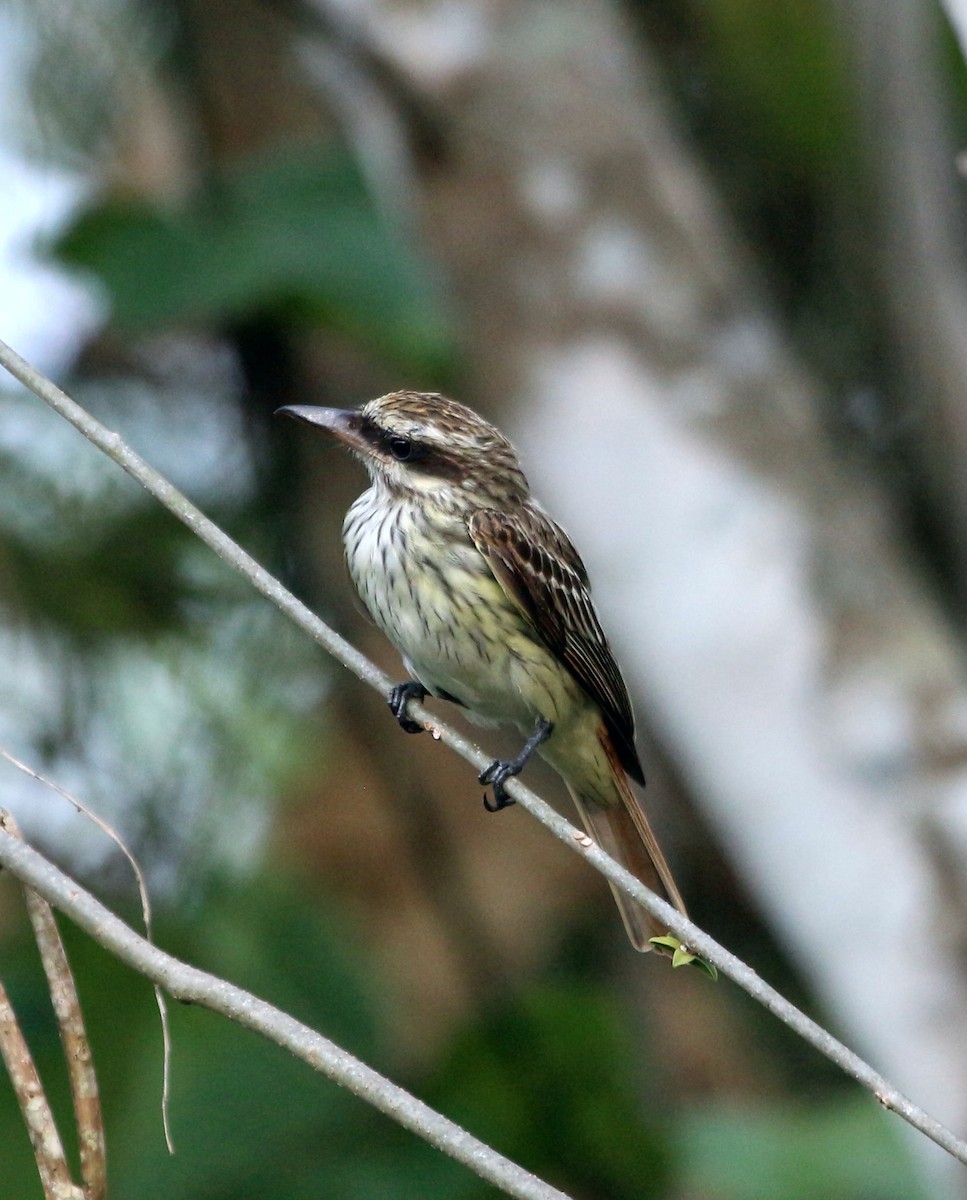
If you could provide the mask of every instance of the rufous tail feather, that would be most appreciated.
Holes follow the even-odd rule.
[[[580,796],[569,784],[569,790],[588,834],[612,857],[643,883],[687,916],[684,903],[657,840],[620,764],[606,729],[602,727],[600,733],[601,741],[612,767],[615,786],[620,802],[606,808],[596,801]],[[667,927],[629,897],[611,885],[616,902],[631,943],[639,951],[651,951],[650,938],[667,934]]]

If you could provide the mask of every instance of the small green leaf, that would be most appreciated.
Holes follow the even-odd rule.
[[[674,952],[672,959],[672,964],[674,968],[689,964],[695,960],[695,956],[688,952],[685,947],[679,946]]]
[[[694,965],[714,980],[718,979],[717,970],[712,964],[692,953],[678,938],[671,934],[651,938],[650,943],[656,946],[663,952],[667,949],[671,951],[672,965],[674,969],[686,965]]]

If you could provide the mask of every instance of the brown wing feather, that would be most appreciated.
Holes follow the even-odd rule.
[[[563,530],[538,508],[527,507],[512,515],[489,509],[473,512],[468,523],[469,533],[505,591],[532,622],[540,638],[563,661],[581,687],[599,707],[624,770],[640,784],[645,781],[634,743],[634,718],[627,689],[599,621],[591,596],[586,570],[580,556]]]

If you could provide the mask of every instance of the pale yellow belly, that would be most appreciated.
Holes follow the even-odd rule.
[[[614,802],[610,769],[599,745],[600,712],[563,664],[540,639],[529,620],[509,598],[468,536],[437,541],[425,552],[426,537],[397,532],[388,539],[385,524],[375,518],[360,521],[358,508],[355,519],[352,509],[346,524],[347,562],[356,587],[372,617],[403,656],[408,671],[435,695],[450,697],[463,705],[469,717],[479,724],[512,726],[528,736],[540,720],[552,721],[555,731],[539,752],[586,796],[608,803]]]
[[[447,694],[462,703],[474,718],[489,723],[514,725],[528,733],[541,717],[556,723],[565,721],[573,709],[584,705],[587,699],[565,667],[553,656],[524,615],[508,597],[460,522],[454,531],[427,531],[405,513],[394,522],[387,522],[378,503],[368,507],[365,495],[350,511],[345,528],[347,563],[359,594],[374,619],[402,655],[413,674],[435,694]]]

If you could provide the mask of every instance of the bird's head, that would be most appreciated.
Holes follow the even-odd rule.
[[[468,408],[438,394],[398,391],[367,402],[360,409],[346,410],[306,406],[287,406],[276,412],[326,430],[352,450],[364,464],[375,482],[397,495],[422,496],[456,508],[499,507],[525,500],[529,489],[513,446],[495,427]]]

